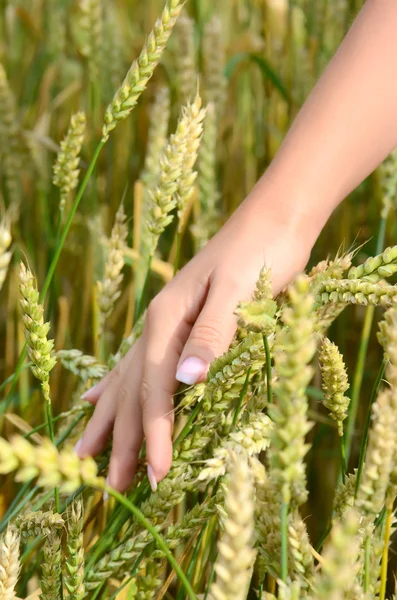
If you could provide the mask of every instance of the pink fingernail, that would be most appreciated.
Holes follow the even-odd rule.
[[[148,464],[147,468],[147,472],[148,478],[151,488],[153,492],[156,492],[157,488],[157,482],[155,477],[154,472],[151,466],[151,465]]]
[[[76,444],[74,448],[74,452],[81,458],[83,458],[79,455],[79,451],[82,445],[82,438],[80,438]]]
[[[176,375],[176,379],[182,383],[189,385],[192,385],[198,382],[199,379],[206,375],[207,370],[208,366],[204,361],[196,357],[190,357],[185,360],[181,365],[177,371]]]
[[[94,385],[83,394],[82,393],[81,399],[84,400],[89,400],[90,396],[92,396],[93,391],[96,389],[97,385]]]

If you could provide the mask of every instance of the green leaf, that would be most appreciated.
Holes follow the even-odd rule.
[[[244,62],[252,62],[258,65],[265,79],[269,79],[280,93],[283,98],[289,103],[291,101],[286,87],[271,65],[266,60],[262,55],[254,52],[242,52],[236,54],[230,58],[225,68],[225,75],[229,81],[233,76],[240,65]]]

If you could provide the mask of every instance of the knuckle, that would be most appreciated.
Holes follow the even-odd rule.
[[[222,339],[221,327],[219,321],[214,320],[203,323],[198,323],[193,329],[189,341],[195,344],[200,345],[204,344],[211,346],[217,346]]]
[[[109,380],[108,385],[117,381],[120,377],[122,372],[122,368],[121,361],[120,362],[116,364],[112,371],[109,374]]]
[[[158,315],[161,311],[161,308],[163,304],[163,300],[162,299],[161,294],[159,294],[152,299],[147,310],[147,318],[150,320],[156,319]]]
[[[118,397],[117,399],[119,407],[122,407],[124,404],[129,398],[129,391],[128,387],[125,382],[120,385],[120,387],[118,393]]]
[[[152,394],[152,387],[149,382],[147,378],[144,377],[141,382],[140,391],[140,402],[142,410],[146,409]]]

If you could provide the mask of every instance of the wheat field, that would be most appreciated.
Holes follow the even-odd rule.
[[[397,482],[397,239],[395,224],[397,188],[397,156],[394,152],[335,212],[314,247],[308,267],[277,298],[272,297],[271,270],[263,266],[251,301],[236,306],[238,329],[229,351],[211,364],[206,383],[181,387],[175,397],[174,455],[171,471],[153,493],[147,480],[144,448],[131,489],[121,495],[106,482],[111,444],[98,457],[79,460],[73,449],[94,409],[81,395],[120,362],[141,335],[148,304],[179,269],[201,250],[248,194],[277,151],[295,115],[342,40],[361,3],[353,0],[154,0],[3,0],[0,10],[0,599],[79,599],[266,600],[366,600],[396,598],[394,537]]]

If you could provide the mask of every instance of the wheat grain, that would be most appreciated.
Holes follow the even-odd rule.
[[[149,189],[151,203],[148,213],[148,220],[147,227],[151,237],[147,242],[150,256],[154,254],[160,235],[173,220],[173,216],[170,214],[177,205],[181,208],[181,203],[176,195],[183,180],[182,176],[183,170],[189,162],[188,148],[195,147],[201,128],[201,124],[204,114],[201,110],[200,100],[198,96],[195,101],[183,107],[176,131],[170,138],[169,142],[160,156],[160,173],[156,185]]]
[[[191,229],[197,244],[197,249],[202,248],[215,233],[219,228],[221,219],[219,202],[220,196],[217,178],[217,149],[218,127],[215,106],[212,102],[207,105],[207,113],[205,118],[202,138],[199,150],[198,169],[198,176],[199,198],[200,211],[197,219]]]
[[[24,331],[27,342],[27,349],[29,357],[33,364],[31,370],[35,377],[41,381],[45,397],[49,398],[49,375],[56,363],[56,359],[51,355],[54,344],[52,340],[46,339],[50,328],[50,324],[44,322],[44,310],[40,302],[35,280],[30,270],[21,262],[19,271],[21,299],[20,303],[22,310],[22,320],[24,327]]]
[[[65,562],[66,574],[64,579],[64,583],[68,593],[67,598],[71,600],[82,600],[85,594],[84,575],[84,553],[83,534],[82,530],[83,524],[83,508],[81,502],[76,501],[72,506],[67,523],[67,539],[65,557]]]
[[[247,595],[249,582],[252,574],[252,568],[255,557],[255,552],[253,548],[254,538],[254,518],[253,487],[248,468],[247,461],[241,455],[232,459],[228,488],[225,499],[224,517],[222,521],[223,531],[218,546],[218,558],[215,565],[216,581],[211,587],[209,596],[210,600],[244,600]]]
[[[368,281],[358,280],[328,280],[323,284],[321,292],[317,296],[317,302],[322,303],[351,304],[356,304],[366,306],[371,305],[378,306],[389,306],[396,303],[397,299],[397,286],[388,284],[384,282],[372,283]]]
[[[80,49],[82,54],[88,59],[88,63],[91,82],[96,82],[101,75],[104,61],[103,52],[103,11],[102,0],[80,0],[79,4],[80,12],[80,25],[83,38],[83,42]]]
[[[40,600],[59,600],[60,596],[61,580],[61,559],[61,540],[58,533],[56,531],[48,534],[45,541],[43,551],[43,557],[41,583],[41,589]]]
[[[53,169],[54,173],[53,182],[60,190],[61,197],[60,202],[60,210],[63,211],[70,196],[77,186],[80,171],[79,166],[81,148],[83,143],[86,124],[86,118],[84,112],[80,112],[72,115],[67,133],[64,139],[61,143],[61,149],[58,154],[56,162]]]
[[[65,492],[72,492],[83,484],[103,487],[103,479],[97,476],[97,467],[95,461],[89,457],[79,460],[72,447],[62,449],[59,453],[50,440],[44,438],[40,447],[36,447],[20,436],[13,436],[10,441],[0,438],[0,473],[5,474],[17,471],[15,480],[25,482],[35,477],[39,477],[37,485],[51,489],[60,485]]]
[[[160,171],[159,157],[167,142],[167,137],[170,115],[170,94],[168,86],[161,86],[156,93],[155,99],[150,111],[150,123],[145,161],[144,167],[140,177],[145,186],[150,187],[156,181]]]
[[[322,386],[324,393],[324,398],[322,401],[324,405],[330,412],[330,417],[337,422],[339,435],[343,436],[343,422],[347,417],[347,413],[350,401],[350,399],[344,395],[349,387],[345,364],[344,365],[343,358],[336,345],[331,342],[328,338],[325,338],[321,346],[319,358],[322,377]]]
[[[183,11],[176,24],[175,31],[177,44],[176,63],[176,76],[180,101],[183,105],[192,98],[197,80],[197,66],[195,42],[194,20],[189,17],[187,13]]]
[[[214,15],[204,28],[202,53],[203,57],[203,83],[205,95],[204,98],[206,103],[212,102],[216,108],[216,113],[218,117],[222,114],[226,96],[226,80],[224,75],[225,57],[225,51],[222,32],[222,24],[218,16]]]
[[[138,59],[133,62],[121,86],[117,91],[112,101],[107,108],[105,116],[105,123],[103,129],[103,141],[107,140],[110,132],[116,127],[118,121],[126,118],[131,112],[145,88],[157,65],[165,48],[184,3],[179,0],[168,0],[161,16],[156,22],[153,29],[149,35]]]
[[[56,353],[56,357],[60,360],[64,368],[68,370],[80,378],[85,383],[91,380],[95,381],[103,378],[108,371],[107,367],[101,363],[98,359],[92,356],[83,354],[80,350],[74,349],[69,350],[61,350]]]
[[[17,583],[20,571],[19,550],[20,538],[15,528],[9,527],[0,539],[0,598],[3,600],[12,600],[16,598],[15,587]]]
[[[371,428],[366,456],[356,502],[357,506],[366,514],[379,514],[384,504],[390,477],[393,467],[393,461],[395,453],[395,432],[397,424],[397,415],[390,390],[385,390],[380,393],[372,408],[372,419],[373,423]]]
[[[354,509],[350,509],[346,514],[343,520],[334,525],[331,534],[331,538],[324,551],[323,555],[324,559],[321,570],[316,576],[313,583],[315,592],[312,598],[328,600],[338,600],[347,596],[348,591],[354,589],[355,583],[355,575],[358,568],[357,563],[357,559],[359,548],[359,539],[358,535],[359,527],[359,519],[358,515]]]
[[[126,245],[126,241],[128,234],[128,229],[126,223],[126,217],[122,203],[117,212],[114,224],[108,244],[108,251],[105,268],[105,275],[103,280],[97,282],[97,299],[99,311],[99,335],[104,331],[106,321],[111,314],[116,301],[121,296],[121,291],[120,287],[123,279],[122,271],[124,264],[124,252]]]
[[[265,415],[261,413],[257,414],[253,413],[248,415],[248,421],[237,431],[231,432],[213,452],[213,457],[206,460],[204,468],[200,473],[199,478],[200,481],[205,481],[225,475],[230,457],[236,454],[242,454],[246,456],[254,456],[265,450],[269,445],[272,424],[269,418]]]
[[[181,176],[178,183],[178,188],[176,193],[179,223],[178,226],[180,232],[184,224],[184,212],[189,203],[194,191],[194,185],[197,177],[197,173],[194,169],[202,137],[203,127],[203,122],[206,115],[206,109],[201,108],[201,99],[198,93],[191,105],[191,115],[189,132],[187,138],[186,149],[182,165]]]
[[[11,91],[5,70],[0,62],[0,162],[4,176],[6,188],[10,205],[19,205],[22,191],[20,182],[21,162],[18,135],[19,137],[19,125],[17,120],[15,99]]]
[[[315,343],[313,333],[313,320],[311,316],[314,298],[309,294],[309,280],[301,276],[289,289],[290,306],[283,309],[282,318],[285,327],[277,333],[274,353],[275,369],[278,379],[274,386],[277,403],[269,408],[269,413],[275,424],[272,434],[269,458],[272,470],[279,483],[284,502],[303,503],[307,497],[305,468],[303,460],[308,448],[305,442],[305,437],[311,426],[307,419],[308,404],[305,394],[306,387],[312,376],[312,370],[309,365],[315,350]]]

